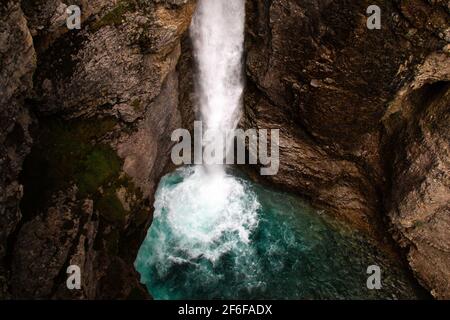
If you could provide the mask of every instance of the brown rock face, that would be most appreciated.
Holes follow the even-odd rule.
[[[86,253],[95,253],[92,249],[98,226],[98,218],[93,219],[92,201],[88,201],[82,206],[76,201],[77,188],[70,188],[63,191],[45,212],[23,225],[15,245],[16,251],[14,255],[12,279],[12,287],[15,297],[46,297],[51,295],[55,289],[55,280],[64,270],[60,269],[69,259],[71,264],[77,264],[87,275],[93,271],[84,263],[94,261],[94,257],[85,257]],[[93,286],[85,285],[82,290],[87,290]],[[85,291],[84,296],[89,297],[90,293]],[[28,285],[22,285],[25,278]],[[87,278],[84,284],[90,284]]]
[[[389,107],[383,120],[386,130],[384,136],[386,140],[386,167],[391,181],[388,191],[389,196],[386,200],[386,206],[393,225],[393,229],[399,243],[408,250],[408,260],[416,275],[426,287],[431,289],[433,295],[439,298],[450,299],[450,293],[450,128],[450,70],[449,55],[445,53],[431,54],[420,67],[414,80],[400,91]]]
[[[7,277],[7,271],[4,265],[7,252],[7,242],[10,235],[15,229],[21,218],[21,214],[18,206],[23,192],[23,187],[18,181],[18,176],[22,166],[23,159],[29,151],[31,140],[28,130],[30,119],[29,115],[23,104],[25,95],[29,94],[32,87],[32,77],[36,62],[32,39],[23,13],[17,1],[7,1],[0,4],[0,129],[0,297],[8,296],[6,287]]]
[[[410,257],[411,265],[426,286],[440,297],[448,296],[448,249],[445,244],[450,238],[443,231],[448,224],[448,167],[444,167],[448,160],[448,124],[442,116],[448,114],[449,100],[445,92],[445,84],[439,83],[435,89],[441,92],[431,96],[425,95],[418,105],[437,121],[442,121],[427,142],[419,135],[404,132],[400,135],[408,140],[407,145],[400,144],[400,151],[386,147],[386,142],[395,139],[393,133],[386,133],[381,121],[397,91],[409,84],[417,73],[417,82],[427,76],[429,80],[421,82],[449,81],[443,74],[449,65],[448,54],[439,53],[441,58],[427,64],[420,73],[417,69],[430,53],[448,49],[449,33],[449,10],[446,1],[341,1],[319,0],[304,1],[284,0],[247,0],[247,54],[246,67],[248,78],[243,127],[280,128],[280,170],[278,174],[268,178],[270,182],[302,194],[319,206],[379,238],[383,219],[389,212],[394,230],[400,230],[406,246],[411,246]],[[382,30],[369,30],[366,25],[366,8],[376,3],[382,11]],[[431,221],[415,233],[406,227],[410,221]],[[385,162],[398,152],[392,176]],[[434,153],[419,158],[421,151],[430,150],[429,144],[433,146]],[[405,152],[418,161],[413,170],[409,158],[403,156]],[[436,190],[436,199],[418,198]],[[403,127],[411,126],[410,133],[418,128],[414,122]],[[435,173],[428,172],[426,163],[435,168]],[[403,122],[414,121],[412,115]],[[433,270],[432,263],[440,265]],[[419,162],[422,169],[416,172]],[[419,211],[423,220],[418,220]]]
[[[196,1],[148,1],[144,0],[114,1],[73,1],[82,8],[82,29],[69,31],[65,25],[67,8],[61,1],[22,2],[27,21],[18,3],[3,7],[1,25],[6,27],[7,33],[1,34],[2,128],[8,128],[3,137],[6,160],[2,162],[2,179],[1,230],[2,285],[6,294],[16,298],[73,298],[78,299],[149,298],[132,266],[152,216],[151,203],[155,188],[169,160],[172,130],[181,127],[177,65],[181,52],[181,38],[188,28]],[[20,113],[23,104],[19,97],[25,97],[36,124],[33,129],[35,143],[24,164],[20,180],[24,185],[24,197],[18,210],[21,188],[16,180],[29,145],[8,137],[10,131],[17,140],[20,126],[28,124]],[[68,290],[66,286],[66,268],[71,265],[79,265],[82,273],[82,290]],[[33,80],[34,50],[37,50],[37,66]],[[14,107],[2,108],[6,103],[15,103]]]
[[[67,4],[61,0],[8,1],[0,6],[0,298],[132,299],[149,297],[133,267],[134,259],[152,218],[152,202],[157,183],[167,169],[171,146],[170,133],[178,127],[192,128],[195,104],[192,54],[186,32],[195,8],[195,0],[73,0],[82,10],[82,30],[68,30],[65,24]],[[386,234],[385,217],[397,243],[405,249],[409,263],[419,280],[436,298],[450,298],[450,130],[449,9],[447,1],[403,0],[247,0],[246,52],[247,85],[242,126],[249,128],[280,128],[280,171],[267,182],[304,195],[313,203],[382,241]],[[382,9],[382,30],[368,30],[366,26],[366,8],[374,3]],[[68,290],[66,269],[71,265],[80,266],[82,274],[82,290]]]

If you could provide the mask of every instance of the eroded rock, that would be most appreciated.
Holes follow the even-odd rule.
[[[413,81],[405,86],[391,103],[383,120],[386,131],[384,135],[386,142],[386,165],[390,178],[387,193],[386,206],[397,241],[408,250],[408,260],[416,275],[435,297],[443,299],[450,298],[450,207],[450,62],[448,53],[441,52],[430,55],[419,68]]]
[[[365,11],[371,1],[311,1],[301,2],[285,0],[264,1],[248,0],[247,5],[247,72],[249,79],[245,107],[244,127],[280,128],[280,173],[268,179],[273,183],[307,196],[315,204],[379,238],[384,232],[381,222],[387,214],[391,217],[397,240],[403,246],[409,248],[409,262],[423,283],[437,298],[449,297],[448,254],[448,210],[450,193],[448,187],[448,113],[448,56],[445,52],[448,30],[449,13],[446,1],[382,1],[378,4],[382,10],[382,31],[369,31],[366,27]],[[382,122],[388,127],[384,131]],[[384,144],[390,140],[389,148]]]
[[[21,170],[22,163],[29,150],[32,141],[28,130],[31,120],[27,110],[24,106],[24,99],[30,92],[32,88],[32,78],[36,63],[36,58],[31,35],[27,27],[27,22],[19,4],[15,1],[4,1],[0,6],[0,131],[0,270],[0,298],[8,295],[8,267],[4,258],[8,254],[7,241],[16,228],[21,218],[21,214],[18,206],[23,194],[23,187],[18,180],[18,176]]]
[[[118,1],[74,1],[83,8],[82,30],[67,30],[61,1],[38,1],[22,4],[27,15],[29,28],[34,37],[38,63],[34,79],[34,91],[27,103],[37,121],[34,146],[25,163],[22,178],[25,185],[21,220],[15,199],[18,228],[17,236],[10,242],[11,266],[5,270],[12,275],[10,292],[17,298],[123,299],[130,298],[149,298],[132,264],[152,217],[151,203],[156,184],[163,173],[170,156],[170,133],[181,125],[177,65],[180,55],[180,41],[190,22],[196,1],[152,1],[140,0]],[[68,290],[66,268],[73,264],[78,265],[82,272],[82,290]],[[27,33],[31,52],[33,48],[27,25],[22,25]],[[27,66],[26,61],[12,68]],[[31,75],[27,81],[31,85]]]

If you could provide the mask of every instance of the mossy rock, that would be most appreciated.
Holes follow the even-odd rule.
[[[133,107],[134,111],[139,112],[143,111],[142,110],[142,108],[141,101],[138,99],[136,99],[132,101],[131,106]]]
[[[118,178],[122,167],[122,161],[110,146],[102,142],[102,138],[108,133],[112,131],[116,124],[115,120],[110,118],[67,121],[55,118],[40,121],[40,133],[29,155],[25,160],[21,180],[25,187],[24,197],[22,201],[22,211],[32,213],[46,207],[52,195],[59,190],[64,190],[74,184],[78,186],[80,197],[86,197],[95,193],[100,187],[108,182]]]
[[[25,219],[30,219],[40,212],[45,212],[51,203],[52,197],[60,191],[64,191],[76,184],[78,188],[77,198],[81,200],[87,198],[92,199],[94,204],[94,211],[98,212],[102,227],[98,234],[99,239],[107,240],[97,242],[99,250],[104,250],[110,254],[116,254],[122,250],[125,224],[129,221],[131,230],[136,226],[147,221],[149,214],[149,205],[142,192],[122,170],[123,161],[105,140],[114,133],[117,123],[114,118],[102,118],[84,119],[67,121],[55,117],[40,120],[40,133],[36,138],[31,152],[24,162],[24,169],[21,175],[21,181],[24,185],[24,196],[21,203],[21,208]],[[126,189],[124,199],[118,197],[119,189]],[[126,209],[121,201],[126,201]]]
[[[80,171],[76,173],[77,175],[76,179],[78,183],[80,194],[95,193],[101,185],[110,180],[117,177],[117,173],[121,171],[121,164],[118,160],[116,152],[108,146],[101,145],[87,154],[80,164]]]
[[[124,17],[126,13],[136,10],[136,5],[134,1],[127,0],[129,1],[122,1],[117,4],[112,10],[107,13],[99,20],[92,24],[92,31],[96,31],[100,29],[105,26],[117,26],[123,23]]]

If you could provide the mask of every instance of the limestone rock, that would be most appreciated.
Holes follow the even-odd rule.
[[[391,176],[386,204],[393,230],[400,244],[408,250],[408,261],[419,279],[437,298],[450,299],[450,238],[449,234],[450,220],[450,62],[448,53],[436,53],[430,55],[419,68],[414,79],[401,90],[391,104],[383,120],[386,130],[384,136],[386,140],[386,166]]]
[[[62,1],[38,0],[21,4],[27,19],[16,2],[2,9],[1,24],[8,32],[0,34],[2,46],[1,111],[2,140],[6,141],[2,164],[1,199],[1,259],[8,250],[10,263],[2,265],[1,289],[16,298],[119,299],[150,298],[139,282],[139,276],[132,265],[152,218],[151,204],[157,182],[164,173],[170,157],[171,132],[181,126],[177,65],[180,57],[181,39],[189,26],[196,1],[163,1],[129,0],[124,1],[82,0],[72,2],[82,7],[82,30],[68,30],[65,25],[65,6]],[[66,286],[66,267],[73,264],[79,265],[82,271],[82,290],[68,290]],[[22,177],[24,188],[16,181],[31,141],[28,131],[20,135],[21,126],[27,127],[32,121],[35,140],[31,153],[25,162]],[[28,94],[26,105],[31,111],[31,116],[22,115],[22,99]],[[4,109],[3,104],[13,100],[15,108]],[[21,204],[23,219],[17,207],[23,192],[25,197]],[[15,230],[15,234],[5,246],[9,234]],[[39,66],[35,70],[35,49]]]
[[[449,192],[448,185],[448,128],[449,100],[447,91],[449,59],[445,53],[450,18],[447,1],[378,1],[382,14],[382,30],[368,30],[366,26],[366,10],[372,1],[335,1],[247,0],[246,70],[248,77],[245,99],[245,118],[241,125],[247,128],[280,128],[280,172],[266,181],[301,194],[318,206],[364,230],[381,240],[385,231],[384,222],[389,215],[398,242],[409,249],[409,261],[422,283],[439,298],[449,296],[448,251],[448,203]]]
[[[32,87],[32,77],[36,64],[35,53],[30,32],[27,27],[27,22],[17,1],[3,1],[0,5],[0,130],[0,267],[0,297],[7,296],[7,271],[4,265],[4,259],[7,254],[7,242],[22,217],[18,206],[23,192],[23,187],[18,181],[18,176],[21,170],[23,160],[29,151],[31,140],[28,128],[31,122],[29,115],[24,105],[24,98],[29,94]]]
[[[426,55],[443,47],[446,43],[437,35],[445,30],[448,11],[438,4],[430,4],[420,1],[382,1],[382,30],[369,30],[366,25],[366,8],[373,3],[369,1],[335,1],[319,0],[303,2],[284,0],[265,1],[259,0],[247,0],[247,56],[246,67],[248,78],[245,102],[245,114],[244,127],[277,128],[281,130],[280,170],[279,174],[268,179],[278,185],[302,194],[320,206],[365,230],[373,233],[382,220],[382,194],[384,174],[380,150],[380,121],[385,111],[385,106],[394,96],[396,91],[413,73],[415,68]],[[423,17],[432,17],[433,22],[424,27],[428,20]],[[413,34],[406,32],[413,27],[418,31]]]

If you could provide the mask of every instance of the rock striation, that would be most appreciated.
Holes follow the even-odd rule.
[[[318,0],[305,1],[283,0],[247,0],[247,57],[246,61],[247,81],[244,127],[280,128],[280,169],[279,174],[268,178],[268,182],[301,194],[320,207],[384,242],[388,222],[399,243],[408,250],[410,265],[424,285],[437,297],[444,298],[450,294],[448,283],[448,223],[450,199],[448,172],[448,118],[450,103],[446,90],[448,82],[450,28],[448,3],[444,1],[340,1]],[[382,30],[368,30],[366,23],[366,9],[374,3],[381,8]],[[413,229],[414,224],[420,224],[421,228]],[[422,127],[435,127],[429,131]]]
[[[1,7],[2,43],[1,111],[2,143],[1,220],[2,296],[15,298],[118,299],[150,298],[141,284],[132,264],[152,218],[152,196],[169,160],[172,130],[181,127],[181,114],[179,102],[179,77],[177,66],[181,53],[181,40],[189,25],[195,8],[195,0],[150,1],[146,0],[92,1],[72,1],[82,9],[81,30],[69,30],[66,26],[66,4],[57,0],[38,0],[19,3],[11,1]],[[67,290],[66,271],[69,265],[79,265],[82,275],[82,290]]]
[[[0,273],[0,298],[87,299],[135,299],[150,298],[133,267],[134,258],[152,219],[153,196],[160,178],[170,167],[171,131],[181,127],[192,129],[196,105],[193,56],[187,30],[195,9],[196,0],[73,0],[82,9],[81,30],[68,30],[65,24],[67,4],[61,0],[6,1],[0,4]],[[445,0],[343,1],[321,0],[246,0],[246,49],[245,66],[247,81],[241,127],[248,128],[280,128],[280,172],[262,181],[302,195],[318,207],[365,232],[381,243],[390,246],[390,234],[402,249],[417,279],[437,298],[450,298],[450,156],[450,83],[450,8]],[[82,272],[82,290],[67,290],[66,271],[69,265],[78,265]],[[368,30],[366,8],[374,3],[382,9],[382,30]]]

